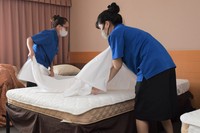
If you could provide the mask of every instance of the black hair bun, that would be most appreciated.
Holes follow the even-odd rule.
[[[113,3],[112,2],[110,6],[109,4],[107,8],[109,9],[107,10],[113,13],[118,14],[120,10],[119,6],[114,2]]]
[[[54,15],[51,20],[53,22],[59,19],[60,17],[60,15]]]

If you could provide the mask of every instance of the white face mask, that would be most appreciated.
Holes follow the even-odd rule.
[[[101,30],[101,34],[104,39],[108,39],[108,35],[103,31],[105,30]]]
[[[107,34],[103,29],[104,26],[102,25],[100,26],[99,26],[101,30],[101,34],[104,39],[108,39],[110,26],[108,27],[107,32]]]
[[[68,31],[65,30],[65,28],[62,28],[59,33],[61,37],[64,37],[68,35]]]

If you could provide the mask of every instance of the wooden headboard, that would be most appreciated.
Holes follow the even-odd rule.
[[[173,59],[176,64],[177,68],[176,70],[177,78],[179,78],[188,79],[190,83],[190,92],[193,94],[194,98],[192,101],[193,106],[196,108],[200,108],[200,50],[184,50],[182,51],[169,51],[169,52]]]
[[[177,66],[176,72],[177,76],[177,78],[188,79],[190,83],[190,90],[194,97],[194,98],[192,101],[193,106],[196,108],[200,108],[200,50],[188,50],[180,51],[174,50],[176,51],[169,51],[169,52],[172,57],[174,61]],[[86,63],[96,56],[96,55],[100,53],[101,52],[70,52],[70,63]]]

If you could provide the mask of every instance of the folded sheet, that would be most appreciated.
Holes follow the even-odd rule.
[[[108,83],[109,76],[110,72],[110,69],[112,65],[111,51],[109,47],[101,53],[84,66],[82,70],[75,76],[69,76],[64,79],[58,79],[54,77],[51,77],[46,74],[43,73],[44,69],[41,69],[41,65],[39,65],[34,57],[32,61],[28,60],[25,64],[27,68],[23,67],[20,73],[24,73],[25,69],[28,69],[33,72],[30,75],[31,78],[27,78],[28,79],[29,79],[36,83],[40,89],[41,92],[63,92],[63,93],[65,97],[69,96],[80,95],[87,95],[91,94],[91,90],[93,86],[105,92],[109,89],[112,90],[130,89],[134,89],[135,85],[135,75],[130,71],[128,69],[124,64],[116,76]],[[22,74],[18,77],[26,81],[26,76],[25,79]]]

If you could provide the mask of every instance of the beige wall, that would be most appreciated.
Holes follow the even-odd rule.
[[[95,28],[95,24],[98,14],[102,11],[106,9],[107,5],[114,1],[120,6],[121,10],[120,14],[123,16],[126,25],[137,27],[147,31],[159,40],[167,49],[172,50],[200,50],[200,10],[199,6],[200,4],[200,0],[169,0],[165,1],[159,0],[72,0],[71,15],[71,35],[70,39],[71,51],[82,51],[80,52],[89,51],[101,51],[105,49],[108,45],[106,40],[102,39],[100,31]]]

